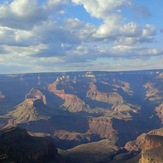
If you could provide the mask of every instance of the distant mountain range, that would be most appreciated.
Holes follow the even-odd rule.
[[[42,73],[20,74],[14,74],[0,75],[0,128],[10,128],[14,126],[26,129],[30,135],[42,137],[51,136],[59,152],[62,156],[70,158],[70,162],[78,162],[84,160],[84,162],[112,162],[133,161],[138,162],[146,159],[148,151],[146,147],[150,139],[151,142],[155,141],[154,145],[150,147],[151,152],[156,149],[155,143],[161,145],[159,136],[163,136],[162,128],[163,118],[163,70],[150,70],[146,71],[114,72],[78,72],[56,73]],[[151,155],[154,159],[155,157]]]

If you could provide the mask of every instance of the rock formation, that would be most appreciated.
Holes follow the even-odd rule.
[[[139,162],[140,163],[159,163],[163,162],[163,136],[151,135],[147,135],[145,141],[145,142],[142,153],[141,154],[141,158]]]
[[[117,131],[113,129],[112,122],[112,120],[108,118],[104,117],[100,117],[98,118],[91,118],[89,121],[89,132],[100,135],[101,138],[107,138],[111,140],[114,140],[114,142],[117,138]]]
[[[9,124],[7,125],[13,125],[21,123],[27,123],[30,121],[35,121],[43,119],[48,119],[51,115],[51,113],[46,106],[46,100],[45,95],[41,94],[43,93],[37,89],[32,88],[29,93],[25,96],[25,101],[24,101],[15,107],[15,110],[11,111],[7,114],[2,117],[9,119]]]
[[[157,115],[160,119],[163,124],[163,103],[162,103],[157,107],[155,109],[157,113]]]
[[[114,107],[117,106],[123,103],[123,99],[122,96],[121,96],[116,92],[110,92],[106,93],[98,91],[97,88],[93,82],[91,82],[90,85],[90,89],[87,93],[86,97],[91,98],[93,100],[99,101],[111,104],[113,108]]]
[[[57,150],[51,139],[47,137],[43,138],[35,137],[33,137],[27,134],[26,130],[16,127],[13,127],[9,128],[5,128],[0,130],[0,162],[27,163],[35,163],[48,162],[52,161],[55,163],[59,159],[59,155]]]
[[[54,93],[55,94],[63,100],[64,100],[64,103],[59,107],[61,107],[65,108],[71,112],[78,112],[83,110],[87,108],[87,105],[86,107],[85,102],[75,95],[74,94],[70,94],[64,93],[66,92],[62,89],[63,90],[59,90],[56,88],[58,83],[61,82],[59,81],[63,79],[61,78],[62,79],[58,78],[54,83],[48,85],[48,89],[49,91]]]
[[[25,100],[26,100],[30,101],[28,100],[34,101],[39,99],[42,100],[45,105],[46,105],[46,98],[44,94],[39,90],[35,88],[32,88],[29,93],[25,95]]]
[[[96,142],[89,143],[81,145],[78,146],[66,151],[60,151],[60,152],[62,155],[70,157],[73,161],[80,163],[96,163],[105,162],[109,162],[111,161],[113,156],[116,154],[119,149],[115,144],[115,142],[108,139],[106,139]]]
[[[127,142],[124,147],[125,148],[129,151],[139,151],[139,153],[142,149],[144,145],[146,134],[144,133],[142,134],[139,136],[138,136],[136,140]]]

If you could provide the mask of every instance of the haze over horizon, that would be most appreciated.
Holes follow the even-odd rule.
[[[162,46],[163,24],[161,20],[163,15],[162,12],[163,1],[131,0],[88,0],[5,0],[0,2],[0,74],[5,73],[19,73],[42,72],[47,72],[86,71],[113,71],[136,70],[159,69],[163,69],[163,50]]]

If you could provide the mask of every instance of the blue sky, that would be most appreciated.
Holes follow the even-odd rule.
[[[151,69],[163,69],[163,49],[162,45],[163,39],[163,23],[162,19],[163,15],[162,8],[163,4],[162,0],[104,0],[12,0],[4,0],[0,2],[0,73],[16,73],[66,71],[97,71],[95,70],[113,71]]]

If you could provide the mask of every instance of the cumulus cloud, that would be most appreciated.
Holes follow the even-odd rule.
[[[44,4],[38,2],[40,1],[34,0],[14,0],[10,3],[5,3],[0,5],[0,25],[6,26],[14,28],[23,29],[30,29],[37,24],[47,20],[51,15],[55,13],[56,15],[61,13],[62,9],[62,5],[68,3],[68,1],[66,0],[49,0]]]
[[[123,6],[127,6],[131,4],[132,3],[128,0],[116,0],[118,1],[110,0],[88,0],[90,1],[84,0],[72,0],[72,2],[73,2],[80,5],[80,4],[83,5],[87,12],[91,14],[91,16],[98,18],[105,19],[103,20],[108,20],[112,17],[112,13],[116,13],[119,14],[119,8]],[[107,16],[110,15],[110,17]]]
[[[117,42],[118,39],[129,40],[129,39],[134,41],[130,41],[130,45],[132,42],[134,43],[137,39],[137,42],[153,41],[151,40],[154,39],[155,30],[154,26],[147,24],[144,27],[139,25],[135,22],[133,22],[125,23],[125,17],[124,17],[122,12],[121,11],[124,7],[132,9],[134,5],[136,9],[148,10],[142,6],[139,6],[133,3],[132,1],[128,0],[116,0],[118,1],[110,0],[106,1],[96,0],[89,1],[85,0],[73,0],[73,2],[77,4],[82,5],[89,14],[94,17],[103,20],[103,22],[92,35],[95,38],[103,39],[107,39],[113,41],[115,40]]]
[[[19,46],[26,46],[35,45],[37,41],[37,39],[33,37],[32,33],[31,32],[31,31],[24,30],[14,29],[9,27],[1,26],[0,27],[0,44],[2,45]]]
[[[40,6],[37,2],[36,0],[15,0],[10,3],[6,5],[7,4],[4,4],[0,5],[0,25],[7,26],[9,27],[22,29],[26,28],[30,28],[36,23],[40,21],[45,20],[47,16],[46,14],[46,10],[44,10],[43,6]]]
[[[30,63],[38,72],[42,68],[48,71],[53,64],[63,67],[63,63],[68,71],[68,65],[72,70],[72,66],[81,67],[85,62],[90,69],[99,61],[104,57],[108,62],[110,58],[139,58],[157,56],[162,56],[162,50],[148,45],[154,43],[157,34],[157,30],[155,26],[149,23],[139,24],[139,22],[128,20],[125,16],[124,12],[127,8],[131,13],[133,9],[136,11],[141,11],[142,15],[150,16],[150,11],[143,6],[138,5],[129,0],[51,0],[43,1],[35,0],[15,0],[11,1],[0,2],[0,43],[1,67],[7,63],[9,67],[13,65],[20,67],[26,62]],[[100,25],[93,23],[81,21],[80,18],[70,14],[71,7],[76,8],[79,4],[90,16],[101,21]]]

